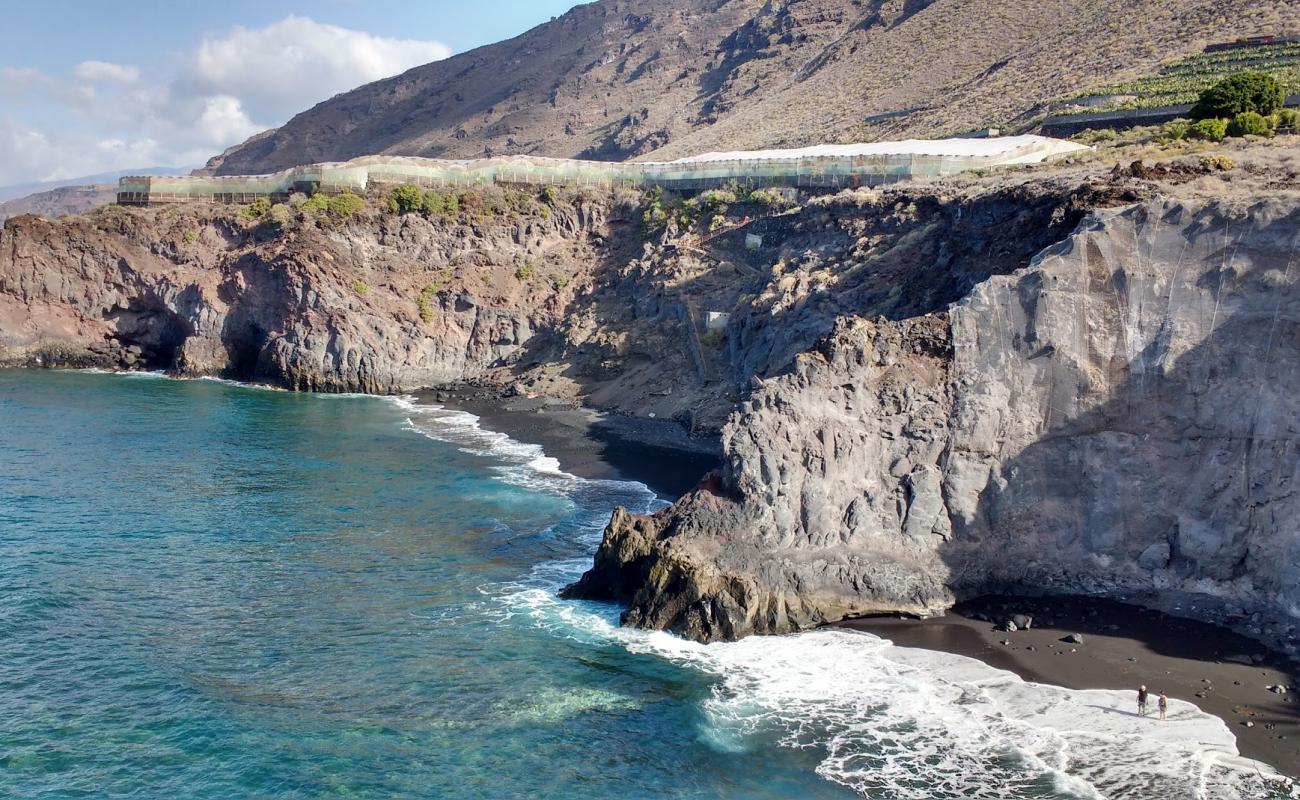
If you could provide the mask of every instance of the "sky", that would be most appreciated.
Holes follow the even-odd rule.
[[[0,30],[0,186],[156,166],[194,167],[256,132],[282,124],[295,114],[338,93],[450,55],[517,35],[573,7],[579,0],[245,0],[43,0],[31,2],[3,1]]]

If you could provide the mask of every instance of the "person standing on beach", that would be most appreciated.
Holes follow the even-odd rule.
[[[1163,690],[1159,692],[1158,703],[1159,718],[1162,722],[1165,720],[1168,706],[1168,699],[1166,694]]]
[[[1137,692],[1137,701],[1138,715],[1144,717],[1147,712],[1148,691],[1146,685],[1141,685]]]

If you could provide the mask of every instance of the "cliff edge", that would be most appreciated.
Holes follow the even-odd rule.
[[[722,430],[727,465],[717,479],[652,518],[615,514],[590,571],[567,594],[627,601],[626,624],[673,630],[704,641],[803,629],[874,612],[938,613],[958,599],[995,591],[1098,594],[1223,616],[1253,617],[1252,632],[1294,652],[1300,611],[1300,545],[1297,438],[1300,428],[1300,325],[1300,200],[1186,201],[1157,198],[1089,215],[1067,239],[1044,250],[1023,270],[989,277],[943,310],[897,319],[859,315],[844,318],[786,373],[763,379]]]

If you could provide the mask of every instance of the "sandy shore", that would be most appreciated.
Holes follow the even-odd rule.
[[[1175,617],[1115,602],[1085,598],[987,598],[962,605],[944,617],[923,620],[877,617],[846,621],[841,625],[885,637],[898,645],[957,653],[1018,674],[1026,680],[1077,689],[1135,689],[1144,683],[1152,693],[1149,708],[1155,710],[1155,694],[1162,689],[1171,697],[1187,701],[1224,719],[1237,738],[1241,754],[1265,762],[1294,777],[1300,777],[1300,666],[1270,653],[1255,641],[1218,626]],[[995,625],[1016,612],[1034,617],[1032,628],[1008,633]],[[1268,686],[1285,685],[1296,689],[1285,694],[1270,692]],[[1062,639],[1075,632],[1083,637],[1082,643],[1068,643]]]
[[[1155,693],[1162,689],[1228,721],[1243,755],[1268,763],[1291,776],[1300,776],[1300,666],[1272,654],[1255,641],[1224,628],[1115,602],[1085,598],[987,598],[960,606],[944,617],[926,620],[880,617],[846,621],[840,625],[877,634],[899,645],[962,654],[1015,673],[1026,680],[1077,689],[1129,689],[1145,683],[1152,692],[1151,709],[1155,709]],[[583,477],[635,480],[645,484],[668,501],[696,486],[702,477],[721,462],[718,441],[690,439],[675,423],[604,415],[550,398],[502,398],[471,387],[422,393],[418,400],[476,414],[484,427],[541,447],[567,471]],[[1017,613],[1035,617],[1031,629],[1008,632],[996,629],[996,624]],[[1284,695],[1268,691],[1275,684],[1296,688]],[[1072,632],[1083,636],[1081,645],[1061,641]]]
[[[420,403],[434,404],[475,414],[484,428],[509,435],[517,441],[541,446],[547,455],[558,460],[562,469],[579,477],[640,481],[669,502],[697,486],[704,476],[721,463],[721,450],[717,439],[691,439],[677,423],[601,414],[566,402],[543,397],[497,397],[472,388],[423,392],[416,396]]]

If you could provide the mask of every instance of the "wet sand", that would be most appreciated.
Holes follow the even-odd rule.
[[[420,393],[416,397],[421,404],[434,404],[475,414],[484,428],[509,435],[513,440],[541,446],[547,455],[558,460],[562,470],[584,478],[629,480],[643,483],[662,498],[671,502],[697,486],[706,474],[721,464],[721,447],[716,439],[691,439],[677,423],[604,414],[546,397],[497,397],[475,389],[450,389]]]
[[[888,638],[897,645],[957,653],[1015,673],[1026,680],[1077,689],[1121,689],[1135,692],[1132,714],[1136,714],[1136,688],[1144,683],[1152,693],[1148,705],[1155,725],[1156,694],[1163,689],[1170,697],[1187,701],[1226,720],[1244,756],[1267,763],[1293,777],[1300,777],[1300,666],[1271,653],[1255,641],[1218,626],[1180,618],[1116,602],[1087,598],[987,598],[960,605],[944,617],[922,620],[891,617],[874,617],[845,621],[839,625]],[[1030,629],[1007,632],[995,628],[1012,613],[1030,614],[1035,620]],[[1072,632],[1083,636],[1080,645],[1061,641]],[[1287,694],[1275,694],[1266,688],[1277,685],[1293,687]]]
[[[924,620],[877,616],[839,624],[885,637],[899,645],[962,654],[1015,673],[1026,680],[1077,689],[1117,689],[1134,691],[1144,682],[1151,691],[1150,707],[1154,724],[1155,695],[1162,689],[1226,720],[1243,755],[1270,764],[1286,774],[1300,777],[1300,666],[1272,654],[1255,641],[1224,628],[1116,602],[1086,598],[987,598],[961,605],[944,617]],[[640,480],[669,502],[695,487],[722,459],[717,441],[690,439],[676,423],[605,415],[544,396],[503,398],[472,387],[421,393],[418,400],[476,414],[484,428],[506,434],[518,441],[539,445],[567,471],[586,478]],[[1012,613],[1030,614],[1037,622],[1028,630],[1005,632],[994,628]],[[1270,692],[1266,687],[1280,684],[1296,689],[1284,695]],[[1083,635],[1082,645],[1060,641],[1071,632]]]

